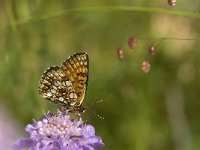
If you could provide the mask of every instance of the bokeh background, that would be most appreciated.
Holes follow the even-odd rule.
[[[88,110],[83,116],[87,123],[95,126],[97,135],[102,136],[105,146],[104,150],[200,150],[200,46],[199,42],[200,36],[200,15],[198,11],[200,4],[198,0],[188,1],[190,0],[178,1],[176,6],[172,8],[168,5],[167,0],[156,0],[152,1],[146,0],[86,0],[82,1],[74,0],[0,0],[0,135],[0,143],[3,149],[9,149],[15,139],[28,136],[23,128],[34,119],[40,119],[48,110],[55,111],[56,106],[41,98],[38,93],[38,82],[44,70],[51,66],[59,65],[67,58],[74,53],[84,51],[88,53],[90,60],[89,85],[83,105],[88,105],[102,99],[103,102],[92,106],[93,111],[106,118],[102,120]],[[130,49],[127,45],[127,41],[130,36],[135,36],[138,41],[137,47]],[[141,69],[141,63],[147,59],[151,62],[151,70],[145,74]],[[148,46],[155,42],[159,43],[155,47],[155,56],[148,55]],[[117,51],[120,46],[124,50],[124,59],[118,60]],[[159,42],[163,38],[168,38]]]

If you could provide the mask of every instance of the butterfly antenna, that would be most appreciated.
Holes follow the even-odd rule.
[[[101,100],[99,100],[95,102],[89,104],[88,106],[90,109],[90,107],[99,103],[103,102],[102,98]]]
[[[88,110],[93,114],[99,118],[102,119],[103,119],[105,118],[101,116],[94,111],[89,107],[88,107],[87,111]]]
[[[91,103],[87,106],[87,108],[88,110],[96,116],[100,118],[100,119],[104,119],[105,118],[101,116],[94,111],[93,110],[92,108],[91,110],[91,106],[95,105],[104,101],[102,99],[95,102]]]

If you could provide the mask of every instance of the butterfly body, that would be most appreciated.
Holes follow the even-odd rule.
[[[76,53],[68,58],[60,67],[56,66],[51,67],[46,70],[43,74],[40,80],[39,85],[39,93],[42,97],[47,99],[52,102],[58,105],[61,111],[66,111],[80,114],[84,112],[85,108],[81,105],[84,99],[87,88],[88,81],[89,63],[89,59],[87,53]]]

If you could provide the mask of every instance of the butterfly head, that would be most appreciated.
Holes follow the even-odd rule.
[[[79,106],[73,110],[76,111],[77,114],[80,115],[84,113],[86,109],[86,108],[81,105]]]
[[[76,106],[69,108],[66,106],[60,106],[59,110],[60,108],[60,111],[66,112],[65,111],[79,115],[79,116],[85,112],[86,108],[81,105],[80,106]]]

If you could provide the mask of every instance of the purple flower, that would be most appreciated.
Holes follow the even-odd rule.
[[[28,138],[24,138],[17,141],[17,142],[14,146],[14,150],[20,150],[24,148],[26,148],[30,150],[93,150],[102,148],[105,145],[102,141],[101,137],[95,136],[95,130],[93,126],[84,124],[81,118],[79,119],[71,119],[69,115],[65,112],[62,112],[58,111],[57,114],[53,115],[49,113],[45,116],[39,121],[32,124],[28,124],[25,129],[30,135]]]

